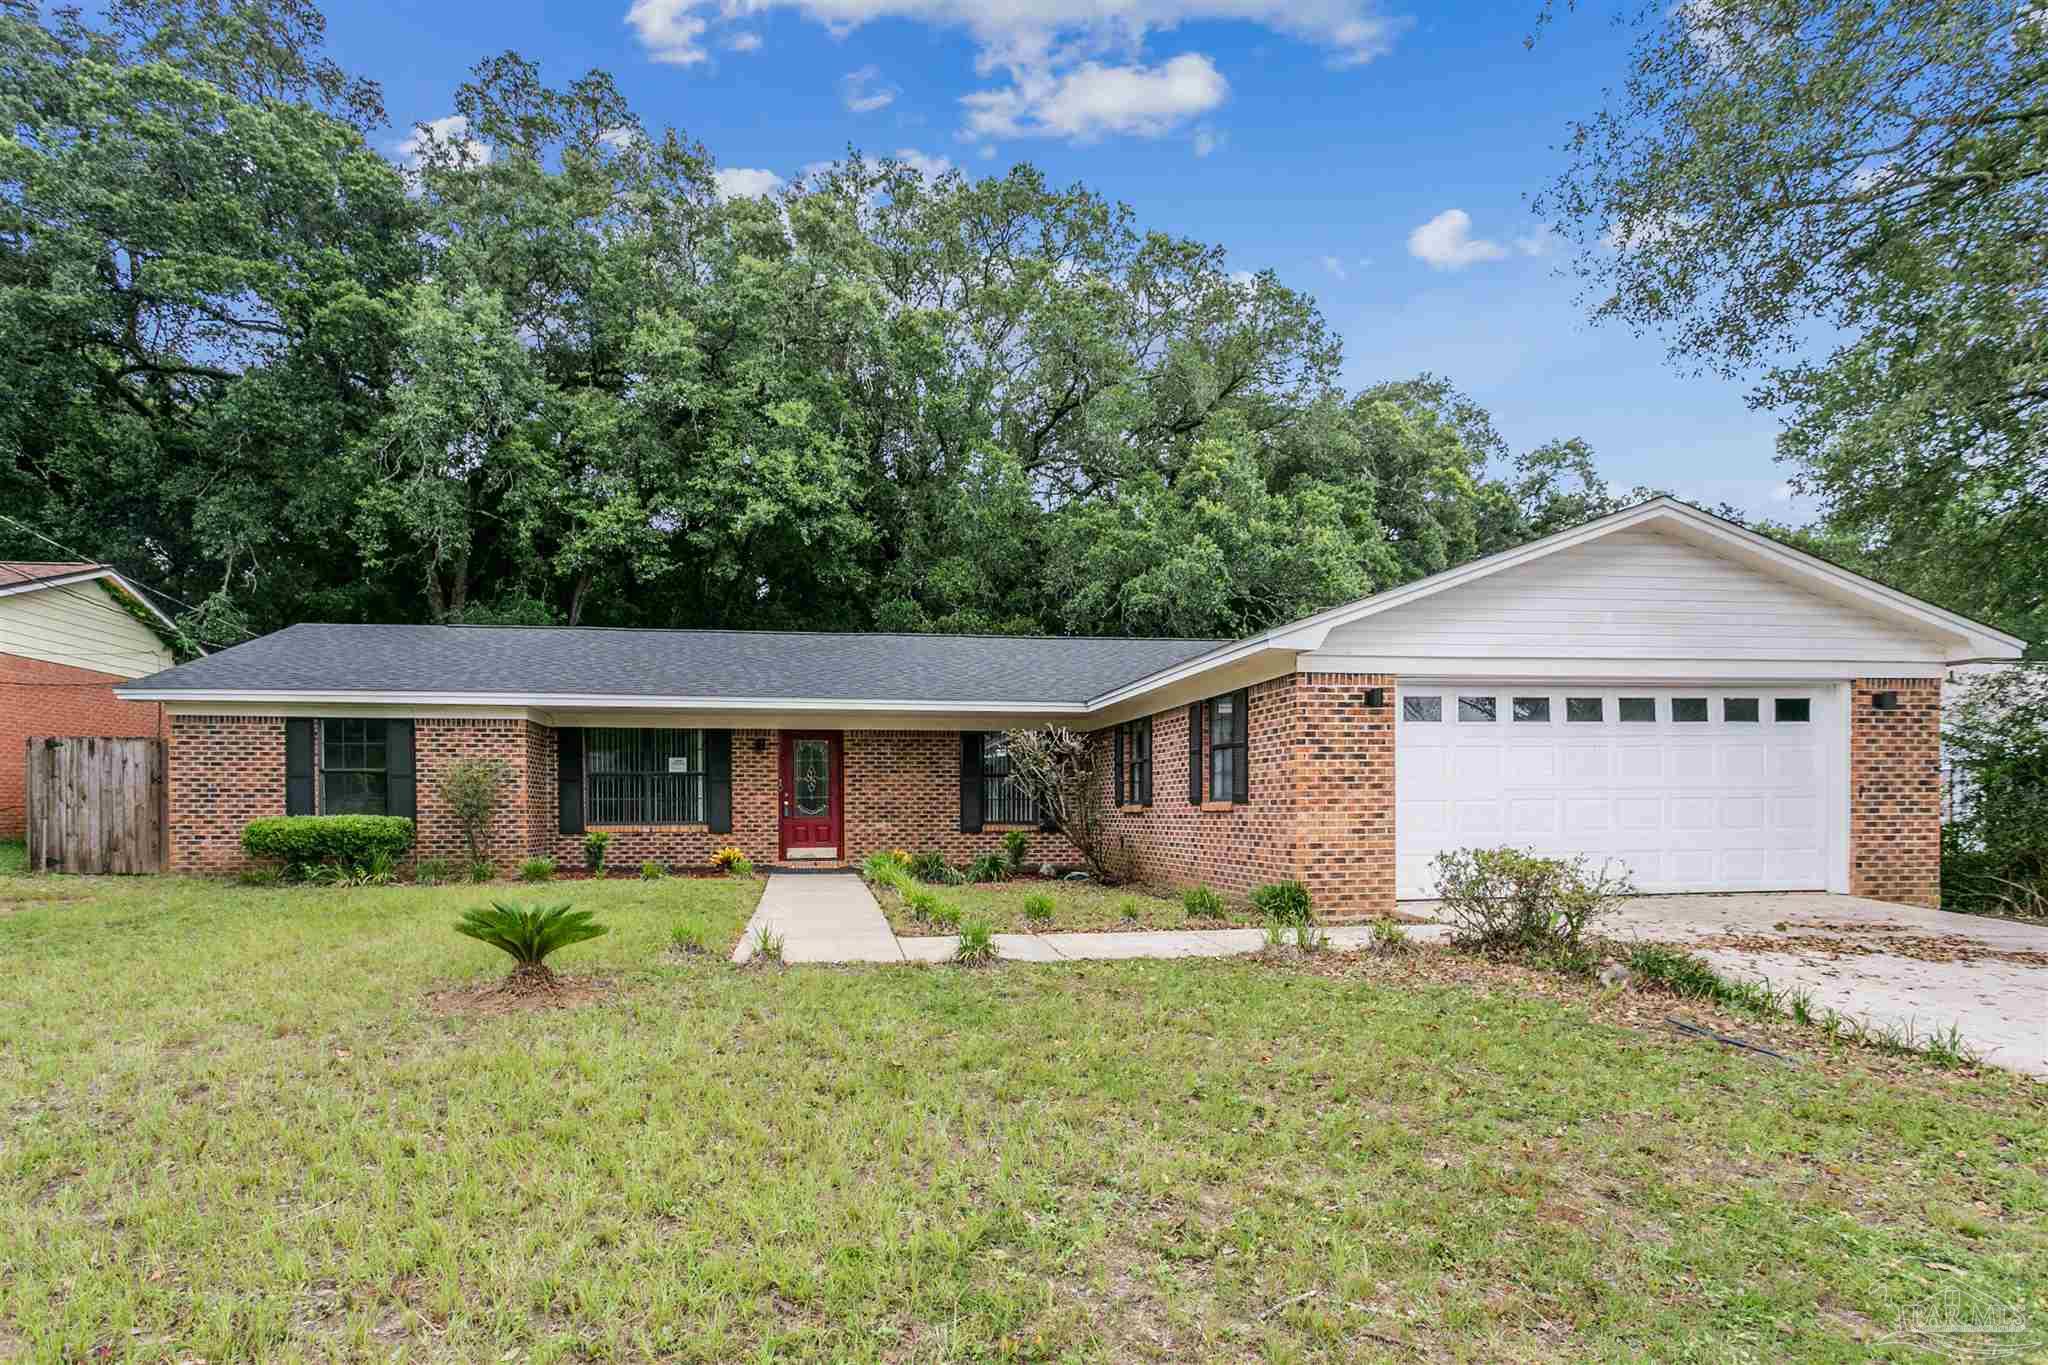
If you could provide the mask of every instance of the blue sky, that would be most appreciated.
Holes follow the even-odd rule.
[[[1650,484],[1779,519],[1804,519],[1773,456],[1774,417],[1747,408],[1744,384],[1682,372],[1654,339],[1587,323],[1554,241],[1530,215],[1526,198],[1554,174],[1567,119],[1592,112],[1622,73],[1626,38],[1597,11],[1565,15],[1531,51],[1523,43],[1538,5],[1458,6],[1439,12],[1377,7],[1368,0],[604,0],[580,4],[461,0],[402,7],[329,0],[329,39],[339,61],[384,83],[396,146],[413,123],[449,116],[454,87],[478,58],[511,47],[563,82],[593,66],[609,69],[650,128],[670,123],[708,146],[736,189],[759,188],[853,147],[995,174],[1019,159],[1133,205],[1142,224],[1225,245],[1235,269],[1268,269],[1315,296],[1345,344],[1347,384],[1439,371],[1486,405],[1517,449],[1569,434],[1587,438],[1616,485]]]

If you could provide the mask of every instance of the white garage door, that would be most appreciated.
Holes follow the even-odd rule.
[[[1397,843],[1399,895],[1422,898],[1434,893],[1433,856],[1447,849],[1506,845],[1624,865],[1640,891],[1826,889],[1836,820],[1828,775],[1830,689],[1665,689],[1468,683],[1400,688],[1397,713]]]

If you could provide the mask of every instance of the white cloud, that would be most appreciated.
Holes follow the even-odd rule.
[[[1557,240],[1555,232],[1547,225],[1539,225],[1533,232],[1513,238],[1512,245],[1517,252],[1525,256],[1539,258],[1550,255],[1555,248]]]
[[[686,66],[702,62],[709,58],[702,41],[710,22],[695,12],[702,7],[696,0],[633,0],[625,21],[633,27],[651,59],[657,62]]]
[[[1319,257],[1319,262],[1326,271],[1339,281],[1349,280],[1349,273],[1344,261],[1333,255],[1326,254]]]
[[[1481,262],[1504,259],[1510,251],[1500,243],[1470,236],[1471,218],[1465,211],[1456,208],[1446,210],[1413,230],[1408,237],[1408,248],[1411,255],[1437,269],[1456,270]]]
[[[639,129],[625,124],[605,131],[598,136],[598,140],[601,144],[622,150],[642,140],[643,136]]]
[[[754,168],[722,168],[715,171],[713,177],[715,189],[721,199],[769,195],[781,188],[784,183],[783,178],[769,170]]]
[[[1205,126],[1196,129],[1193,140],[1193,152],[1199,158],[1206,157],[1226,143],[1227,135]]]
[[[735,33],[725,40],[725,45],[728,50],[737,53],[750,53],[760,49],[763,41],[758,33],[743,30]]]
[[[898,87],[882,82],[879,67],[868,65],[846,74],[840,81],[841,96],[846,110],[857,113],[865,113],[879,110],[894,102],[900,92]]]
[[[1603,246],[1616,251],[1634,251],[1669,243],[1696,225],[1699,220],[1695,214],[1649,214],[1630,224],[1610,224],[1603,232],[1601,240]]]
[[[770,11],[792,11],[840,37],[871,21],[897,19],[966,32],[977,46],[976,71],[1007,74],[1009,84],[968,97],[968,135],[992,134],[1092,137],[1121,132],[1152,136],[1218,104],[1228,87],[1207,57],[1191,53],[1151,66],[1143,58],[1147,36],[1196,22],[1235,22],[1261,27],[1321,48],[1331,66],[1356,67],[1385,54],[1410,21],[1383,13],[1377,0],[1017,0],[632,0],[627,19],[652,59],[685,66],[707,59],[707,46],[724,26],[751,23]],[[1121,96],[1138,105],[1126,114],[1097,102]]]
[[[954,163],[946,157],[929,155],[914,148],[900,148],[893,154],[893,159],[914,170],[928,180],[935,180],[954,169]]]
[[[1111,133],[1155,138],[1220,105],[1228,95],[1228,83],[1206,55],[1188,52],[1155,67],[1138,64],[1112,66],[1089,60],[1058,76],[1046,70],[1016,70],[1010,87],[965,95],[969,134],[990,137],[1049,136],[1089,143]]]
[[[485,164],[491,160],[491,149],[488,144],[467,138],[468,127],[466,118],[460,115],[451,115],[438,119],[423,121],[415,126],[414,130],[397,144],[395,151],[407,166],[418,166],[431,145],[435,144],[459,150],[474,164]]]

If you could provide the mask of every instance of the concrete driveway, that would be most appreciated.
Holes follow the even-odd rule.
[[[1764,978],[1776,986],[1803,988],[1819,1006],[1887,1028],[1909,1029],[1919,1037],[1954,1025],[1968,1042],[2001,1067],[2048,1079],[2048,927],[1928,910],[1857,897],[1817,893],[1646,896],[1628,901],[1601,930],[1611,937],[1666,943],[1696,951],[1733,979]],[[1433,903],[1409,903],[1403,912],[1433,914]]]

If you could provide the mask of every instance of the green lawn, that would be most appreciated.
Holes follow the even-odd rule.
[[[0,1030],[0,1359],[814,1360],[1933,1359],[1938,1341],[1873,1345],[1954,1288],[2048,1310],[2048,1110],[2041,1087],[1998,1073],[1972,1079],[1838,1049],[1796,1067],[1605,1021],[1599,995],[1445,985],[1419,966],[1224,960],[1032,966],[741,969],[668,949],[670,927],[688,914],[721,946],[734,942],[760,884],[680,880],[511,889],[258,890],[188,880],[0,878],[0,942],[9,965]],[[616,930],[560,955],[563,972],[612,978],[610,996],[576,1009],[490,1014],[437,1011],[430,994],[503,971],[493,952],[448,928],[481,894],[573,896]]]
[[[1242,905],[1234,909],[1235,919],[1189,919],[1178,894],[1139,886],[1109,889],[1089,882],[1023,880],[1011,882],[924,886],[927,890],[960,909],[965,917],[986,919],[997,932],[1056,931],[1087,931],[1227,926],[1233,923],[1254,923]],[[885,888],[873,888],[894,930],[899,935],[927,935],[944,932],[914,918],[901,897]],[[1038,926],[1028,921],[1022,909],[1024,898],[1036,894],[1049,895],[1055,904],[1052,921]]]
[[[27,868],[27,853],[25,840],[0,840],[0,876],[19,874]]]

